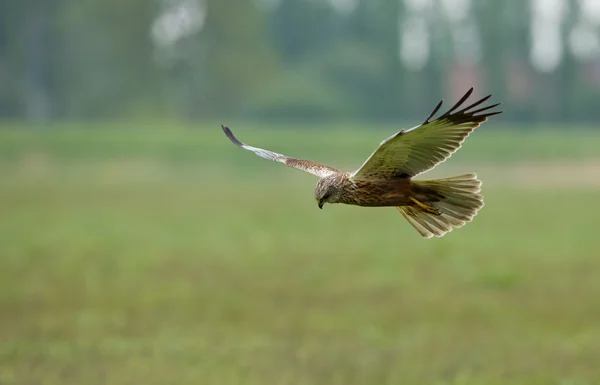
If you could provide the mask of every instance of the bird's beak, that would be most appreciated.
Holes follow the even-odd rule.
[[[324,202],[321,200],[319,200],[318,202],[318,206],[321,210],[323,208]]]

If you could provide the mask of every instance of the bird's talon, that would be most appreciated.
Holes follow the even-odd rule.
[[[412,197],[410,197],[410,199],[413,203],[426,212],[436,215],[441,215],[442,213],[439,209],[433,206],[425,204]]]

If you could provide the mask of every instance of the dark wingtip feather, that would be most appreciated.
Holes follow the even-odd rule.
[[[444,117],[448,116],[451,114],[465,102],[470,96],[473,92],[474,91],[474,87],[471,87],[455,105],[442,116]]]
[[[236,145],[240,147],[244,147],[244,144],[235,137],[230,129],[225,125],[221,125],[221,126],[223,130],[226,135],[230,140],[232,142]]]
[[[474,109],[490,99],[492,95],[489,95],[459,110],[458,109],[469,97],[472,93],[474,89],[472,86],[453,107],[438,118],[439,119],[447,119],[454,124],[458,124],[468,122],[478,122],[480,123],[484,121],[489,117],[503,113],[503,111],[498,111],[486,112],[496,107],[501,104],[499,103]],[[428,123],[433,114],[432,114],[425,123]]]
[[[490,117],[496,115],[502,114],[505,111],[497,111],[493,112],[483,115],[484,116],[487,118],[488,117]]]
[[[492,95],[491,94],[479,100],[464,108],[458,112],[456,113],[473,113],[468,111],[481,104],[485,102],[490,99]]]
[[[497,103],[495,104],[483,107],[473,111],[470,111],[469,114],[471,114],[475,116],[477,114],[494,108],[500,105],[500,103]]]
[[[423,125],[429,123],[431,118],[436,114],[441,107],[443,103],[443,99],[442,99],[431,113],[423,123],[422,123]]]

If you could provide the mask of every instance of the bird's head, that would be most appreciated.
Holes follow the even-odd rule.
[[[341,185],[335,175],[322,178],[317,182],[315,190],[315,198],[318,204],[319,208],[323,208],[324,203],[338,203],[339,201],[341,190]]]

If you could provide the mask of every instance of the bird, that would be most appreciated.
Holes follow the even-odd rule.
[[[332,204],[336,203],[368,207],[395,207],[422,237],[441,237],[456,228],[462,227],[473,219],[484,205],[481,189],[482,183],[474,173],[434,180],[414,180],[413,178],[432,169],[455,153],[471,133],[491,116],[500,114],[504,111],[490,111],[501,104],[480,106],[490,99],[490,95],[464,106],[473,92],[472,86],[453,107],[439,117],[433,118],[443,104],[443,98],[423,123],[410,129],[402,130],[384,140],[356,171],[344,172],[332,167],[311,161],[289,157],[275,152],[247,145],[236,138],[228,126],[221,125],[222,129],[231,142],[243,149],[251,151],[261,158],[282,163],[290,167],[302,170],[319,177],[314,192],[314,196],[320,209],[327,203]]]

